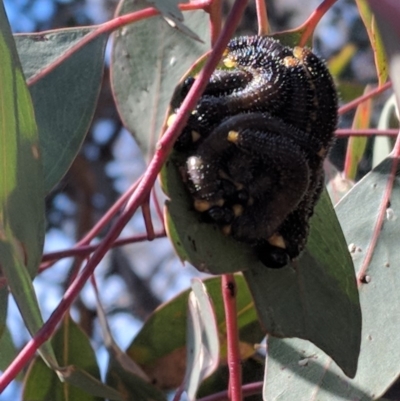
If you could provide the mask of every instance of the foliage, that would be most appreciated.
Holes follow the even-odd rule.
[[[167,400],[167,391],[174,390],[177,401],[185,390],[191,400],[197,392],[219,398],[228,365],[230,398],[240,400],[242,391],[247,395],[261,392],[261,384],[247,379],[247,367],[264,372],[263,399],[298,400],[379,399],[400,374],[397,356],[400,350],[397,288],[399,255],[395,239],[399,233],[398,205],[400,141],[395,142],[392,153],[354,186],[359,165],[367,150],[367,136],[393,134],[392,130],[371,130],[370,125],[374,106],[371,99],[392,85],[387,79],[389,70],[397,99],[400,95],[398,59],[400,32],[388,28],[400,18],[400,7],[386,1],[356,0],[369,35],[376,62],[378,87],[368,86],[363,95],[342,77],[354,51],[348,47],[328,63],[346,100],[339,113],[357,108],[351,130],[337,130],[337,136],[349,135],[344,173],[352,188],[334,209],[325,190],[313,217],[307,248],[295,264],[276,271],[266,268],[253,258],[245,246],[221,239],[220,234],[198,226],[196,213],[187,210],[188,199],[179,175],[171,166],[170,150],[219,61],[245,10],[246,1],[236,0],[222,27],[220,1],[148,1],[121,0],[115,18],[101,25],[12,36],[2,2],[0,6],[0,147],[3,160],[0,177],[1,220],[0,253],[0,299],[3,307],[0,313],[0,393],[24,370],[38,350],[40,356],[33,359],[23,378],[23,400]],[[111,80],[115,102],[123,122],[133,134],[149,162],[144,174],[73,248],[59,255],[43,255],[45,195],[62,179],[77,156],[94,115],[101,86],[107,40],[113,32]],[[165,227],[179,257],[192,263],[197,268],[220,276],[192,282],[192,288],[156,309],[124,353],[112,339],[93,273],[110,248],[120,245],[119,235],[138,208],[142,208],[148,235],[129,237],[124,244],[166,235],[154,231],[149,210],[150,195],[160,171],[162,185],[169,198]],[[50,318],[44,323],[31,280],[64,256],[75,256],[79,267],[84,253],[87,258],[82,270],[75,276]],[[105,380],[101,381],[98,366],[90,341],[70,316],[70,308],[87,282],[96,292],[103,339],[110,358]],[[14,359],[10,355],[10,338],[6,323],[8,292],[13,296],[32,338]],[[311,44],[315,27],[336,0],[324,0],[304,24],[290,31],[273,33],[283,42],[292,46]],[[179,81],[194,71],[199,75],[171,125],[166,126],[171,98]],[[343,179],[340,175],[328,177],[330,196],[335,200],[342,195],[337,186]],[[258,1],[259,32],[269,31],[263,1]],[[97,245],[87,246],[107,227],[106,233]],[[246,384],[242,386],[240,378],[241,360]],[[261,344],[267,332],[266,354]]]

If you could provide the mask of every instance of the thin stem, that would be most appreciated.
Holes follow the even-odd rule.
[[[74,249],[79,249],[80,247],[88,245],[105,227],[105,226],[109,224],[114,216],[120,211],[122,207],[127,201],[131,196],[133,192],[137,189],[139,183],[139,179],[117,200],[114,204],[102,217],[88,233],[77,243],[74,246],[71,250],[73,252]],[[40,272],[47,269],[57,262],[57,259],[51,260],[48,258],[45,260],[43,259],[39,269]],[[73,254],[68,256],[74,256]]]
[[[269,31],[269,27],[267,9],[265,0],[255,0],[256,10],[257,14],[258,30],[258,35],[263,36],[268,35]]]
[[[214,46],[220,34],[222,25],[222,1],[220,0],[214,0],[205,11],[209,12],[210,18],[210,30],[211,42],[212,46]]]
[[[300,27],[295,30],[298,31],[304,30],[303,31],[301,38],[299,42],[299,46],[305,46],[314,33],[315,28],[318,24],[321,19],[325,14],[333,5],[337,0],[324,0],[314,11],[310,16]]]
[[[162,208],[161,208],[159,199],[158,198],[156,188],[154,187],[152,191],[152,197],[155,207],[156,212],[159,219],[162,225],[164,226],[164,221]]]
[[[52,252],[43,255],[42,262],[60,260],[64,258],[80,256],[80,257],[84,257],[95,251],[98,247],[98,245],[83,245],[82,246],[64,250]],[[117,240],[113,243],[111,248],[113,248],[135,243],[146,241],[148,240],[148,233],[144,234],[140,234]],[[163,238],[166,234],[164,230],[154,233],[154,239]],[[41,267],[39,270],[39,273],[46,269]]]
[[[227,355],[229,374],[229,395],[231,401],[242,401],[242,393],[241,389],[242,385],[241,372],[241,363],[238,332],[237,319],[236,294],[237,290],[235,279],[233,274],[224,274],[221,279],[221,288],[224,305],[227,336],[227,343],[228,355]]]
[[[34,337],[27,343],[0,378],[0,394],[30,360],[41,345],[50,338],[58,324],[93,272],[95,268],[102,259],[130,219],[133,214],[148,196],[160,171],[168,156],[173,144],[185,125],[190,112],[194,107],[200,95],[205,88],[212,73],[216,67],[229,40],[232,36],[240,20],[248,0],[236,0],[227,19],[223,30],[204,68],[190,90],[181,107],[173,124],[167,130],[159,142],[155,154],[138,186],[121,215],[101,242],[83,270],[66,291],[60,303],[47,321]]]
[[[380,87],[375,88],[377,89],[372,90],[368,93],[359,97],[343,106],[339,108],[339,115],[342,115],[351,110],[355,108],[361,103],[385,91],[391,87],[393,82],[389,81]]]
[[[392,164],[390,173],[387,179],[386,187],[382,198],[380,204],[376,221],[371,240],[368,246],[365,257],[362,264],[357,276],[358,285],[361,286],[364,278],[366,274],[367,269],[372,259],[374,251],[380,235],[388,206],[389,202],[391,196],[400,157],[400,132],[397,138],[393,149],[391,153],[392,160]]]
[[[151,215],[150,204],[149,205],[150,199],[150,193],[146,200],[141,206],[142,212],[143,217],[146,229],[148,241],[152,241],[155,237],[154,229]]]
[[[263,383],[261,380],[260,382],[256,382],[243,385],[242,388],[242,392],[244,397],[252,396],[253,395],[257,395],[261,393],[263,388]],[[229,397],[228,390],[227,390],[212,394],[208,396],[198,399],[198,401],[222,401],[229,400]]]
[[[27,80],[28,86],[33,85],[64,62],[68,58],[83,47],[103,34],[108,34],[126,25],[159,15],[161,13],[156,9],[151,7],[136,12],[117,17],[100,25],[98,25],[96,29],[85,36],[65,52],[58,58],[44,68],[38,73]],[[207,8],[210,1],[194,1],[188,4],[180,4],[179,7],[182,11],[189,11]],[[46,34],[46,32],[41,32],[42,34]]]
[[[384,136],[397,137],[398,133],[398,129],[388,129],[384,130],[376,129],[371,128],[373,129],[338,129],[335,133],[336,137],[341,138],[349,137],[354,136],[370,136],[374,135],[379,136]]]

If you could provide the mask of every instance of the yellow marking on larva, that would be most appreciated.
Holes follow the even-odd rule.
[[[234,183],[234,184],[237,190],[240,191],[240,190],[244,189],[244,184],[237,182]]]
[[[191,133],[192,140],[193,142],[197,142],[201,137],[200,133],[194,130],[192,130]]]
[[[175,113],[173,114],[172,114],[168,117],[167,122],[167,127],[170,127],[174,122],[176,118],[176,113]]]
[[[286,248],[285,242],[282,236],[276,233],[269,238],[268,237],[268,242],[272,245],[283,249],[287,249]]]
[[[325,157],[326,153],[326,148],[322,147],[317,154],[319,156],[322,158]]]
[[[254,198],[253,197],[249,197],[247,204],[249,206],[253,205],[254,203]]]
[[[233,205],[232,209],[235,216],[236,217],[238,217],[242,215],[244,211],[244,210],[243,206],[239,204],[234,204],[236,205]]]
[[[305,59],[304,58],[305,49],[301,47],[297,46],[293,48],[293,54],[297,59],[301,60]]]
[[[237,66],[237,62],[233,60],[228,57],[227,57],[223,59],[223,64],[224,64],[226,68],[235,68]]]
[[[218,174],[220,178],[230,180],[230,178],[224,171],[220,169],[218,172]]]
[[[214,204],[217,206],[222,207],[224,205],[225,201],[224,199],[220,199]]]
[[[229,131],[227,139],[229,139],[227,140],[233,143],[237,143],[239,138],[239,133],[236,131],[232,131],[234,130],[230,131]]]
[[[204,212],[210,209],[213,205],[211,202],[204,200],[195,200],[194,203],[194,207],[197,211],[202,212]]]
[[[289,67],[294,67],[298,65],[298,60],[291,56],[288,56],[284,58],[283,62],[284,66],[288,68]]]
[[[221,230],[223,234],[227,236],[231,234],[232,229],[231,225],[227,225],[223,226]]]

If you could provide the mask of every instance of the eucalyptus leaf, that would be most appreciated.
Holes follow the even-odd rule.
[[[105,48],[108,38],[107,34],[100,35],[76,52],[70,55],[65,54],[71,49],[97,28],[77,28],[14,36],[17,46],[25,76],[29,80],[41,73],[43,69],[62,59],[62,63],[43,76],[30,87],[39,133],[40,143],[43,160],[45,193],[49,192],[60,180],[66,173],[76,156],[88,131],[96,107],[102,81]]]
[[[125,125],[135,137],[144,154],[148,155],[153,153],[157,139],[160,134],[164,119],[172,94],[181,77],[195,60],[209,49],[209,29],[207,15],[202,11],[197,11],[186,14],[184,23],[202,39],[204,43],[197,42],[178,31],[170,29],[161,16],[141,21],[123,28],[116,32],[114,39],[112,59],[112,85],[118,110]],[[125,0],[120,3],[117,15],[122,15],[141,8],[131,0]]]
[[[400,319],[398,314],[400,273],[397,267],[400,263],[400,251],[398,244],[400,229],[399,213],[400,209],[400,171],[398,167],[391,199],[391,205],[387,210],[386,217],[366,273],[368,278],[361,286],[359,291],[362,310],[362,326],[361,349],[356,376],[351,381],[333,364],[331,360],[313,345],[304,341],[296,339],[281,340],[270,338],[268,342],[268,353],[264,395],[265,399],[294,400],[304,401],[316,398],[321,401],[352,400],[364,401],[376,399],[385,392],[400,374],[398,359],[400,352],[400,339],[398,335],[400,328]],[[389,158],[367,175],[341,200],[336,209],[347,241],[351,249],[356,271],[360,269],[372,241],[377,217],[394,159]],[[342,347],[349,347],[344,342]]]

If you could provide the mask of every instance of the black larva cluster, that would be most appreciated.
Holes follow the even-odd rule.
[[[284,266],[292,259],[297,257],[305,245],[309,229],[308,223],[323,186],[323,161],[332,143],[337,120],[337,96],[332,79],[324,63],[307,48],[290,48],[269,37],[238,37],[231,41],[224,55],[223,68],[214,72],[186,127],[175,145],[175,150],[184,156],[185,163],[180,166],[183,171],[183,179],[193,201],[193,206],[202,220],[218,225],[224,234],[233,236],[236,240],[252,245],[259,258],[266,266],[275,268]],[[185,96],[195,78],[188,78],[181,89],[181,97]]]

